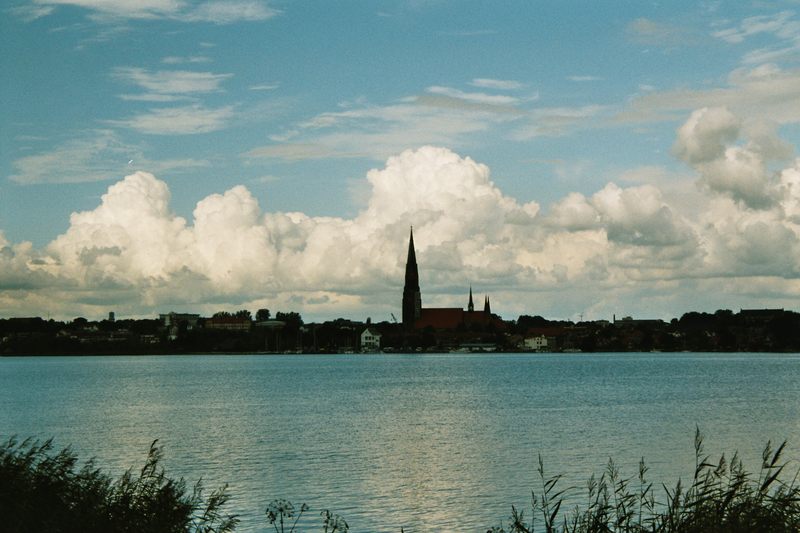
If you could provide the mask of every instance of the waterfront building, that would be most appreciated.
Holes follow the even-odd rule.
[[[524,339],[523,345],[526,350],[539,351],[543,351],[547,350],[548,346],[548,341],[546,336],[542,335],[530,337]]]
[[[371,327],[367,327],[361,334],[360,339],[361,352],[375,352],[380,350],[381,333]]]
[[[233,331],[244,332],[250,331],[252,324],[251,318],[236,316],[215,316],[205,320],[205,328],[208,329]]]

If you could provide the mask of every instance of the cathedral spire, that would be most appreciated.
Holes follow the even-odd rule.
[[[473,312],[474,310],[473,296],[472,291],[472,287],[470,286],[469,292],[468,311],[469,312]]]
[[[485,297],[484,312],[485,314],[490,315],[491,313],[489,296],[487,294]]]
[[[413,227],[411,227],[410,234],[407,259],[405,273],[405,281],[403,293],[402,310],[402,321],[404,326],[408,329],[413,329],[416,320],[420,318],[421,312],[421,297],[419,285],[419,280],[413,236]]]

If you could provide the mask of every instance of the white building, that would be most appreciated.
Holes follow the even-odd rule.
[[[529,350],[538,351],[546,351],[548,346],[548,342],[547,337],[543,335],[538,335],[540,336],[531,337],[524,339],[524,345],[525,349]]]
[[[380,350],[380,343],[382,335],[372,328],[368,327],[362,332],[360,339],[361,351],[366,352],[375,352]]]

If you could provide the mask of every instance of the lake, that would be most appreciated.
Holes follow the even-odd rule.
[[[541,453],[548,474],[563,474],[562,486],[576,485],[574,496],[580,503],[586,481],[613,457],[626,477],[636,477],[638,460],[644,456],[656,486],[690,478],[694,468],[693,439],[696,425],[706,437],[704,446],[713,459],[738,450],[750,472],[758,468],[765,441],[789,441],[786,458],[800,459],[800,354],[649,354],[250,355],[0,358],[0,437],[54,437],[57,448],[71,444],[83,460],[95,456],[100,466],[115,474],[141,465],[154,438],[164,445],[166,473],[193,482],[202,477],[208,489],[228,483],[232,497],[227,510],[241,514],[240,531],[268,531],[263,511],[272,499],[283,498],[311,505],[309,531],[320,531],[319,511],[326,508],[345,517],[352,531],[481,531],[506,522],[512,504],[528,509],[531,491],[542,487],[536,469]]]

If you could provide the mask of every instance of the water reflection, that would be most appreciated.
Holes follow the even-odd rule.
[[[548,473],[564,473],[563,484],[579,487],[613,455],[625,475],[634,476],[639,457],[646,456],[652,481],[672,483],[693,470],[692,439],[696,423],[707,435],[707,450],[715,455],[739,450],[752,469],[767,438],[790,441],[789,457],[799,458],[800,437],[800,357],[792,355],[625,355],[269,356],[56,358],[0,359],[0,435],[55,436],[59,445],[73,444],[82,457],[93,456],[114,472],[141,465],[150,442],[158,437],[165,446],[167,471],[194,480],[202,476],[208,488],[230,483],[231,509],[244,515],[240,531],[268,531],[262,511],[274,497],[311,504],[307,523],[319,524],[319,512],[326,507],[346,517],[353,531],[478,531],[506,520],[512,503],[527,506],[531,489],[541,487],[535,471],[537,453],[542,453]]]

